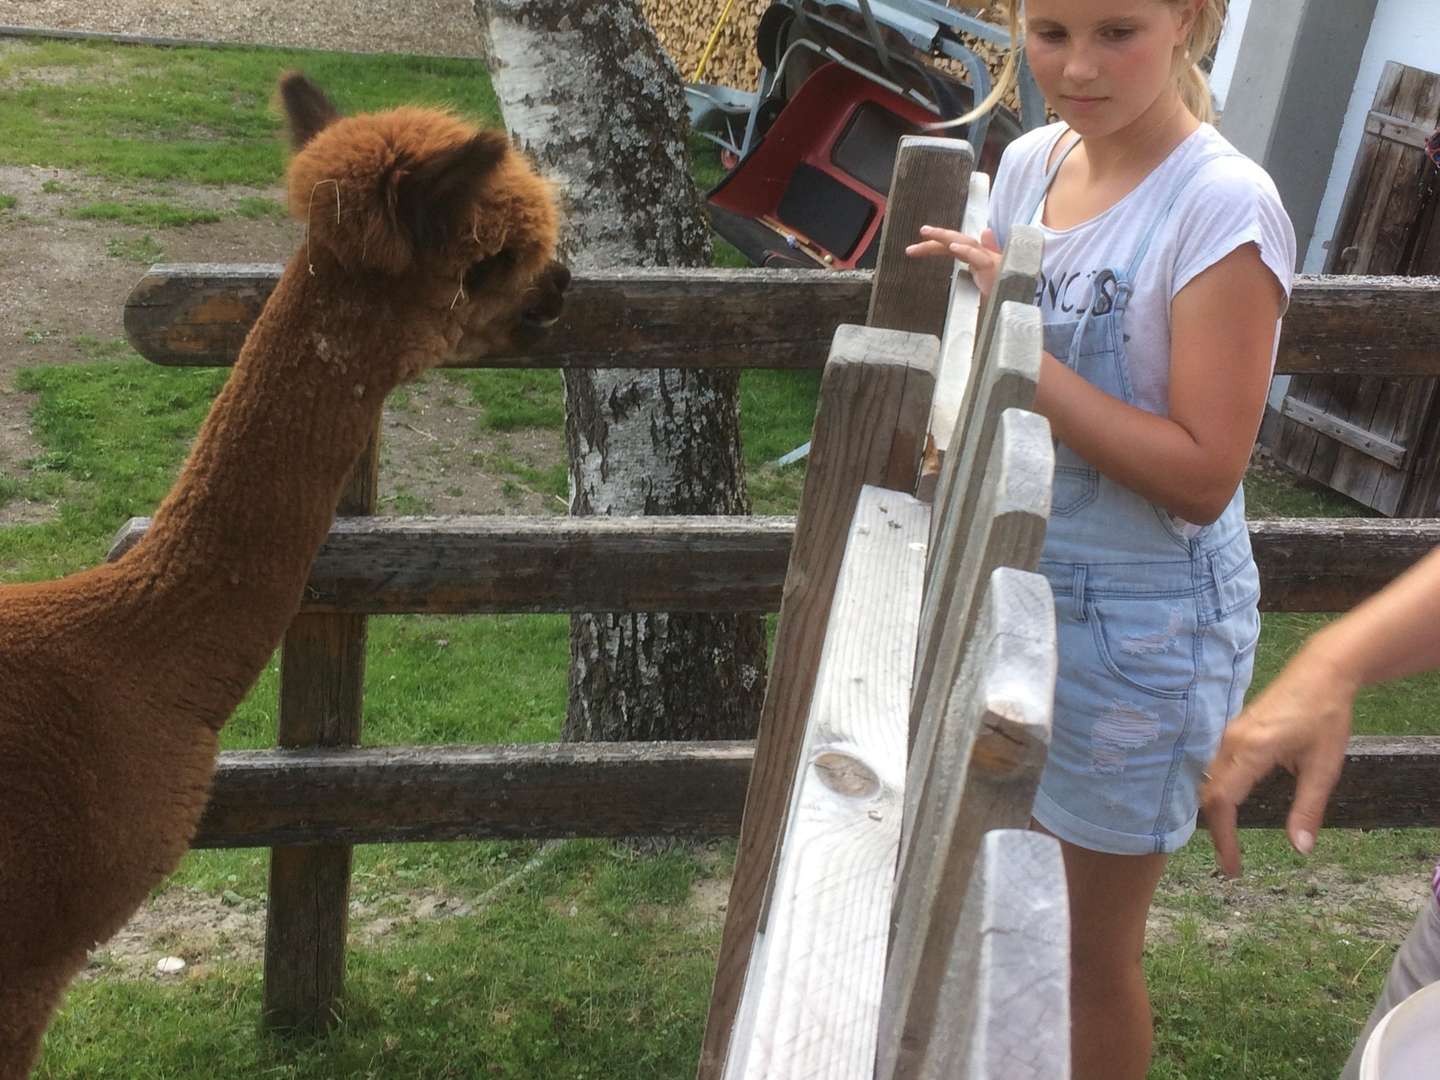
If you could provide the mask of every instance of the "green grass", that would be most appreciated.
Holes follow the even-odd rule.
[[[14,208],[19,203],[15,196],[4,194],[0,194],[0,211],[8,211]]]
[[[67,211],[68,216],[83,220],[94,220],[154,228],[172,228],[219,221],[222,217],[219,213],[208,210],[200,210],[175,204],[148,202],[102,202],[89,204]]]
[[[483,430],[505,432],[537,428],[563,430],[564,420],[563,380],[560,371],[541,369],[496,369],[469,371],[446,371],[442,373],[447,380],[468,390],[471,402],[483,410],[478,426]]]
[[[357,56],[300,50],[115,47],[100,43],[16,41],[0,58],[0,163],[69,169],[113,180],[266,185],[281,175],[284,154],[272,98],[279,73],[298,67],[317,81],[344,112],[365,111],[403,102],[449,105],[470,116],[495,121],[500,112],[487,76],[475,61],[391,55]],[[28,73],[45,73],[46,79],[25,79]]]
[[[269,219],[282,219],[286,217],[286,209],[282,204],[273,199],[257,196],[246,196],[237,200],[232,208],[235,215],[248,220]]]
[[[107,256],[139,263],[148,266],[161,260],[164,255],[164,248],[148,233],[137,239],[133,238],[113,237],[106,240],[105,249]]]
[[[379,947],[353,947],[347,958],[345,1023],[323,1041],[258,1039],[259,972],[249,966],[221,966],[202,978],[172,986],[102,980],[76,986],[47,1041],[47,1055],[36,1076],[45,1080],[76,1077],[217,1078],[456,1078],[670,1078],[693,1073],[718,934],[714,922],[698,924],[686,908],[691,884],[711,872],[692,855],[682,852],[641,859],[605,843],[571,842],[551,847],[499,903],[480,907],[470,916],[396,928]],[[513,872],[528,850],[511,855],[498,845],[465,845],[478,857],[469,877],[447,882],[463,893]],[[355,873],[359,892],[379,862],[362,862]],[[367,855],[391,856],[400,849],[368,849]],[[386,868],[386,889],[399,866]]]

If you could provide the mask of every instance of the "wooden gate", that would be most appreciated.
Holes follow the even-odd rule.
[[[1306,376],[1293,379],[1281,409],[1281,425],[1273,450],[1278,461],[1389,516],[1423,516],[1435,512],[1440,489],[1440,405],[1436,379],[1332,376]],[[1422,275],[1440,273],[1440,221],[1435,210],[1440,197],[1440,173],[1426,158],[1423,144],[1440,123],[1440,75],[1392,62],[1386,65],[1365,129],[1325,268],[1329,274]]]

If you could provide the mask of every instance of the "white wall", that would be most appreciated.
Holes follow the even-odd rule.
[[[1336,228],[1341,204],[1359,146],[1365,117],[1371,107],[1385,62],[1392,61],[1431,71],[1440,71],[1440,3],[1435,0],[1378,0],[1374,21],[1342,127],[1332,169],[1318,215],[1314,235],[1300,267],[1304,273],[1319,273],[1326,258],[1326,244]]]
[[[1210,79],[1211,86],[1217,109],[1223,111],[1235,68],[1245,24],[1251,5],[1251,0],[1231,0],[1225,26],[1216,48]]]

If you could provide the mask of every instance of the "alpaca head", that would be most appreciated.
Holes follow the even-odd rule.
[[[403,378],[426,366],[461,363],[521,345],[558,319],[570,272],[553,259],[560,225],[554,192],[500,131],[480,129],[445,111],[413,107],[343,118],[315,84],[296,72],[282,77],[280,89],[295,155],[287,175],[290,212],[305,222],[310,261],[379,290],[424,337],[428,346],[404,360]]]

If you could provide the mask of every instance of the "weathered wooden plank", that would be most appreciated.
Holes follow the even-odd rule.
[[[390,614],[648,611],[736,612],[778,610],[795,525],[792,517],[671,516],[646,518],[477,516],[409,518],[338,518],[317,556],[304,594],[303,612]],[[136,518],[121,529],[108,555],[113,560],[135,546],[148,530],[149,518]]]
[[[1261,609],[1269,611],[1341,611],[1349,609],[1393,580],[1440,543],[1440,520],[1330,519],[1263,519],[1250,522],[1251,543],[1261,574]]]
[[[908,699],[930,508],[909,496],[868,486],[861,493],[846,546],[790,806],[764,922],[756,937],[724,1074],[728,1078],[863,1077],[873,1069],[903,803],[908,737]]]
[[[348,925],[351,848],[341,845],[324,847],[276,847],[271,851],[262,1002],[263,1023],[274,1029],[315,1032],[325,1031],[338,1023]],[[301,614],[294,619],[281,646],[277,742],[287,748],[353,746],[359,743],[363,710],[367,616]],[[378,424],[338,500],[337,516],[368,515],[375,509],[379,466]]]
[[[1283,415],[1332,438],[1396,469],[1404,468],[1407,456],[1406,448],[1382,438],[1365,428],[1320,411],[1302,402],[1287,397],[1281,406]]]
[[[1056,632],[1053,600],[1048,583],[1039,575],[1001,565],[988,572],[975,633],[957,662],[936,668],[946,685],[916,686],[932,703],[923,716],[906,784],[906,827],[898,879],[894,939],[887,972],[877,1080],[952,1075],[935,1069],[950,1057],[937,1045],[950,1037],[942,1002],[956,994],[953,940],[981,838],[992,828],[1026,828],[1050,741],[1056,661]],[[1039,545],[1020,556],[1034,565]]]
[[[1328,802],[1324,824],[1328,827],[1358,828],[1429,827],[1440,825],[1440,736],[1372,736],[1351,738],[1342,775]],[[1240,809],[1239,824],[1247,828],[1279,828],[1285,825],[1294,796],[1294,778],[1282,771],[1260,783]]]
[[[873,276],[868,272],[840,272],[622,269],[578,274],[567,291],[565,310],[558,325],[521,354],[486,358],[477,367],[608,367],[627,368],[736,367],[815,368],[823,366],[836,325],[863,321]],[[127,297],[124,315],[126,335],[139,354],[160,364],[209,366],[233,363],[245,336],[279,277],[279,265],[165,264],[152,267]]]
[[[979,316],[982,298],[967,267],[956,261],[941,346],[940,363],[928,432],[934,448],[940,455],[946,452],[959,418],[969,380],[979,327]],[[987,174],[976,172],[971,175],[962,232],[979,237],[988,219],[990,184]]]
[[[754,776],[749,791],[699,1067],[701,1080],[718,1077],[723,1068],[741,988],[783,824],[812,695],[834,587],[853,510],[863,484],[909,491],[914,483],[933,391],[938,344],[936,337],[841,326],[823,379],[794,545],[786,576],[767,695],[762,715]]]
[[[970,179],[975,163],[974,151],[967,142],[953,138],[909,135],[901,137],[895,163],[890,198],[882,225],[879,254],[865,322],[867,326],[940,336],[943,330],[953,265],[942,259],[910,259],[904,249],[918,240],[922,224],[957,230],[962,227]]]
[[[302,612],[478,614],[595,611],[647,611],[665,609],[717,611],[777,611],[796,524],[792,517],[647,518],[643,520],[483,517],[338,519],[314,565]],[[1322,519],[1253,520],[1249,527],[1262,582],[1261,608],[1270,611],[1344,611],[1387,584],[1440,542],[1440,520]],[[148,519],[134,519],[121,531],[114,552],[126,550],[142,536]]]
[[[578,275],[570,288],[561,325],[522,354],[485,358],[476,367],[674,367],[817,368],[824,364],[835,325],[864,319],[872,275],[863,271],[823,273],[763,270],[622,270]],[[1440,377],[1440,277],[1301,276],[1297,279],[1281,338],[1276,374],[1372,374]],[[232,363],[245,336],[279,277],[279,265],[168,264],[152,267],[130,293],[125,310],[126,336],[143,357],[165,365],[223,366]]]
[[[1372,110],[1367,116],[1364,126],[1364,131],[1384,139],[1400,143],[1405,146],[1423,151],[1427,141],[1433,131],[1410,120],[1381,113]]]
[[[755,745],[748,742],[700,743],[615,743],[238,751],[221,753],[208,805],[193,846],[219,848],[565,837],[610,837],[643,834],[737,836]],[[1325,825],[1336,828],[1440,827],[1440,737],[1352,737],[1343,774],[1330,803]],[[1243,828],[1283,826],[1295,785],[1287,773],[1265,780],[1239,811]]]
[[[976,589],[998,562],[983,567],[980,563],[992,522],[981,514],[982,507],[1006,516],[993,526],[1005,543],[1038,553],[1048,515],[1054,456],[1047,423],[1040,417],[1012,418],[1007,439],[1001,439],[1002,419],[1010,409],[1026,409],[1032,402],[1039,375],[1043,344],[1040,314],[1034,306],[1008,301],[1002,308],[992,356],[976,366],[976,386],[943,468],[936,500],[937,519],[932,519],[931,557],[922,612],[915,675],[917,689],[935,686],[949,688],[952,674],[938,674],[943,650],[949,650],[948,664],[956,664],[979,604]],[[912,735],[917,729],[928,700],[918,692],[912,712]],[[1025,453],[1029,472],[1010,453]],[[1029,516],[1032,508],[1039,512],[1038,523]]]
[[[1038,228],[1027,225],[1018,225],[1013,228],[999,268],[993,290],[982,309],[976,343],[976,355],[984,356],[989,353],[999,328],[1005,304],[1013,302],[1034,307],[1043,257],[1043,235]],[[962,418],[967,415],[962,408]]]
[[[960,917],[953,952],[956,969],[939,1004],[945,1026],[957,1036],[931,1043],[936,1052],[915,1075],[950,1080],[1070,1080],[1070,927],[1064,868],[1058,840],[1029,831],[997,830],[986,835]]]
[[[194,846],[219,847],[645,835],[736,836],[753,756],[751,742],[696,743],[573,743],[514,746],[453,746],[224,752]]]

